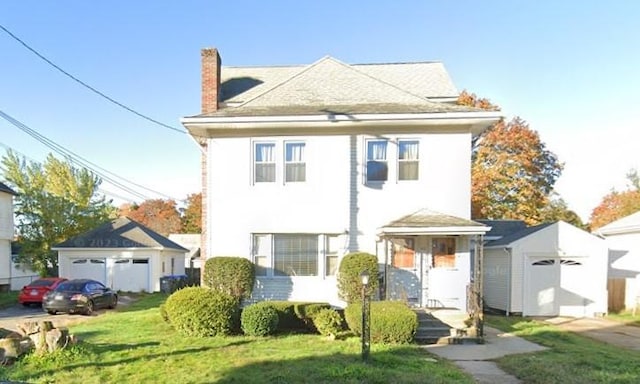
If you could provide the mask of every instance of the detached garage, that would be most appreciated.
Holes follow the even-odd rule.
[[[90,231],[67,240],[52,249],[58,251],[59,276],[71,279],[88,278],[99,281],[115,290],[134,292],[153,292],[160,291],[160,278],[164,276],[177,275],[184,275],[185,254],[189,251],[163,236],[136,222],[127,218],[119,218]]]
[[[498,239],[487,242],[484,247],[483,290],[485,306],[509,313],[517,313],[526,316],[554,316],[593,317],[607,313],[607,273],[608,251],[604,240],[570,224],[561,221],[559,222],[530,227],[521,228],[514,232],[493,237]],[[491,226],[491,221],[483,221],[484,224]],[[491,238],[491,231],[486,237]]]

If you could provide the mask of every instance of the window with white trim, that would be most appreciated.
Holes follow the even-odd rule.
[[[419,142],[416,140],[398,140],[398,180],[418,180],[419,176]]]
[[[339,265],[339,256],[341,245],[340,241],[340,237],[336,235],[326,235],[325,238],[325,276],[335,276],[337,273]]]
[[[254,183],[272,182],[276,182],[276,172],[275,143],[271,142],[256,142],[254,145]]]
[[[304,182],[306,179],[305,146],[305,142],[285,142],[285,182]]]
[[[382,182],[387,181],[388,175],[387,150],[388,144],[388,140],[367,140],[366,143],[367,150],[366,155],[366,182]]]
[[[328,276],[336,276],[339,264],[339,257],[342,251],[341,236],[336,234],[277,234],[260,233],[252,235],[252,259],[255,266],[256,276],[261,277],[300,277],[313,276],[317,277]]]

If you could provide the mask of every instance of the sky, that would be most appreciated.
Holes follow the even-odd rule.
[[[627,186],[626,173],[633,168],[640,169],[640,109],[635,102],[640,85],[640,1],[454,1],[277,1],[112,1],[108,2],[9,0],[0,2],[0,24],[59,67],[103,93],[138,112],[180,130],[180,118],[200,112],[200,49],[218,47],[224,65],[245,66],[311,64],[327,54],[348,63],[443,61],[459,91],[465,89],[500,105],[507,118],[522,117],[566,167],[556,185],[556,190],[585,221],[610,189],[624,190]],[[172,198],[180,200],[200,189],[200,151],[189,135],[154,124],[105,100],[57,71],[0,29],[0,111],[96,165],[127,180],[137,197],[104,181],[102,190],[117,203],[127,200],[140,202],[145,198]],[[40,163],[53,151],[1,118],[0,155],[8,148]],[[129,181],[148,188],[143,191]]]

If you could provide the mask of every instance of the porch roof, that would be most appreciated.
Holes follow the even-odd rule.
[[[485,225],[474,221],[425,209],[420,210],[392,221],[379,229],[379,236],[416,235],[477,235],[484,234],[492,228]]]

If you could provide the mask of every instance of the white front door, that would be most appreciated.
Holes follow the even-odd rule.
[[[423,305],[427,307],[461,308],[465,306],[467,265],[461,266],[458,255],[458,238],[454,237],[435,237],[431,239],[431,251],[429,257],[425,257],[424,274],[424,289],[426,298]]]

